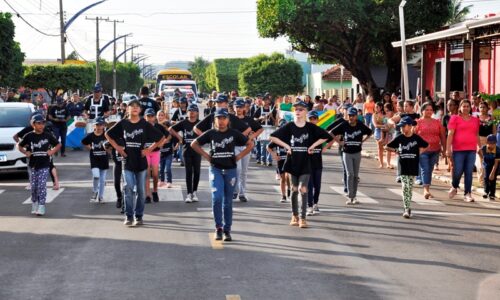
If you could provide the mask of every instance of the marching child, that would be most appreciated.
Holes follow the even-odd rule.
[[[93,193],[90,202],[94,202],[103,203],[106,175],[109,168],[109,163],[108,154],[105,147],[106,141],[104,130],[106,122],[103,117],[96,117],[94,125],[94,131],[90,133],[81,140],[82,144],[91,152],[89,153],[90,159],[90,165],[93,177]]]
[[[277,173],[280,177],[280,185],[282,197],[280,201],[281,203],[285,203],[287,201],[287,197],[290,197],[291,193],[291,188],[290,177],[284,170],[284,164],[286,160],[287,156],[287,150],[283,147],[281,147],[274,143],[270,143],[267,147],[267,151],[273,156],[273,160],[277,162]],[[281,119],[279,123],[280,127],[283,127],[286,123],[286,119]]]
[[[386,150],[399,153],[398,154],[399,165],[401,166],[401,176],[403,195],[404,212],[403,215],[404,218],[411,218],[411,209],[410,205],[412,198],[412,193],[414,177],[418,175],[419,163],[419,156],[428,147],[428,143],[418,135],[413,133],[413,127],[417,123],[409,116],[403,116],[397,126],[400,129],[402,134],[399,135],[386,145]]]
[[[210,129],[194,140],[191,144],[191,148],[208,161],[211,165],[209,169],[209,179],[212,192],[212,206],[216,230],[214,240],[222,240],[224,234],[224,241],[232,241],[231,235],[232,217],[233,213],[232,208],[232,197],[237,181],[237,162],[249,153],[253,146],[253,141],[249,139],[237,130],[229,127],[229,113],[227,108],[217,108],[214,114],[214,128]],[[245,147],[239,154],[235,155],[235,147],[245,145]],[[201,148],[205,144],[210,144],[210,153],[208,153]]]
[[[44,116],[37,114],[32,117],[31,122],[34,130],[26,134],[18,145],[18,149],[29,158],[29,166],[31,169],[30,186],[31,184],[31,195],[32,205],[31,214],[35,214],[38,216],[43,216],[46,212],[45,204],[47,193],[46,184],[49,173],[50,161],[50,157],[54,155],[61,148],[61,144],[57,141],[53,135],[44,131],[45,123]]]
[[[170,136],[165,142],[165,143],[160,150],[160,165],[159,174],[160,180],[159,187],[163,187],[172,188],[172,166],[174,147],[174,143],[177,143],[177,140],[173,141],[171,134]],[[168,130],[171,125],[168,119],[168,115],[163,110],[157,111],[157,119],[159,124]],[[166,183],[164,182],[166,178]]]
[[[151,203],[151,196],[154,203],[155,202],[159,202],[158,189],[159,172],[160,156],[160,148],[156,147],[151,153],[146,156],[148,164],[148,168],[146,178],[146,194],[145,203]],[[147,122],[149,123],[161,132],[163,136],[159,144],[161,148],[167,139],[170,140],[170,135],[163,125],[161,125],[156,122],[156,111],[152,108],[147,108],[145,111],[145,117]],[[153,190],[151,193],[150,180],[151,176],[153,180]],[[152,143],[146,143],[145,147],[149,147]]]
[[[484,170],[484,191],[483,198],[489,198],[489,200],[493,201],[495,200],[496,186],[497,173],[498,165],[500,161],[500,148],[496,145],[497,139],[495,135],[491,134],[487,136],[487,144],[482,146],[478,153],[481,159]]]

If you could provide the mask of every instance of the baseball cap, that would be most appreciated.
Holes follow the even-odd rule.
[[[227,95],[221,94],[220,94],[216,97],[218,98],[214,101],[219,103],[222,102],[228,102],[228,98]]]
[[[497,140],[496,135],[492,134],[491,134],[487,136],[487,143],[492,143],[496,144],[497,142]]]
[[[308,118],[318,118],[319,116],[318,112],[313,110],[311,111],[309,111],[307,115]]]
[[[245,100],[241,99],[237,99],[239,100],[234,101],[234,106],[239,107],[244,107],[245,105]]]
[[[195,104],[190,104],[187,109],[189,111],[199,112],[199,109],[197,105]]]
[[[136,105],[134,106],[139,106],[141,105],[139,100],[137,99],[133,99],[135,100],[130,100],[132,101],[128,102],[128,106],[132,106]]]
[[[179,100],[180,103],[187,103],[188,102],[186,97],[180,97]]]
[[[408,116],[404,116],[397,125],[397,127],[402,127],[406,125],[416,126],[414,125],[418,124],[412,118]]]
[[[33,115],[31,119],[31,123],[41,122],[45,122],[45,121],[44,117],[40,114],[36,114],[34,115]]]
[[[59,96],[57,96],[56,99],[56,103],[59,104],[63,103],[64,101],[63,97]]]
[[[348,108],[348,115],[356,115],[358,114],[358,110],[354,107],[353,108],[352,106]]]
[[[28,99],[28,95],[24,93],[22,93],[21,95],[20,93],[19,99],[20,101]]]
[[[156,114],[154,109],[152,108],[148,108],[146,109],[144,114],[147,116],[151,116],[152,115],[154,116]]]
[[[214,115],[216,117],[228,117],[229,115],[228,110],[225,108],[217,108]]]
[[[102,92],[102,86],[100,82],[96,82],[96,84],[94,86],[93,91],[96,92]]]
[[[104,125],[106,122],[104,118],[102,117],[99,117],[95,118],[95,124],[98,125]]]
[[[307,108],[308,108],[308,106],[304,101],[298,100],[293,104],[293,107],[300,106]]]

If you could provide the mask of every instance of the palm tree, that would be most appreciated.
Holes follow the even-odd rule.
[[[468,5],[464,7],[462,7],[462,0],[451,0],[450,7],[451,14],[450,19],[447,23],[447,25],[451,25],[465,21],[466,18],[470,11],[470,8],[474,5]]]

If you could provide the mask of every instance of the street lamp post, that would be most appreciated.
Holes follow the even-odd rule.
[[[401,41],[401,46],[402,56],[401,60],[402,66],[401,66],[403,81],[404,99],[402,100],[409,100],[409,92],[408,73],[407,64],[406,47],[405,30],[404,11],[404,7],[406,3],[406,0],[404,0],[400,3],[399,8],[400,27]]]

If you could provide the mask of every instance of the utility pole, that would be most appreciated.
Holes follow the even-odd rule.
[[[60,12],[59,11],[60,21],[60,33],[61,53],[61,64],[64,64],[65,62],[65,30],[63,5],[63,0],[59,0]]]
[[[106,18],[106,19],[98,17],[94,18],[90,18],[86,17],[86,20],[95,20],[96,22],[96,82],[100,82],[100,65],[99,61],[100,57],[99,36],[99,21],[101,20],[108,21],[109,19],[110,18]]]
[[[113,45],[114,43],[113,56],[113,97],[115,98],[117,97],[117,93],[116,74],[116,23],[124,23],[124,21],[112,20],[105,20],[108,22],[113,22],[114,34],[114,40]]]
[[[124,52],[127,48],[127,45],[126,36],[124,39]],[[127,63],[127,56],[125,53],[124,58],[124,63]]]

